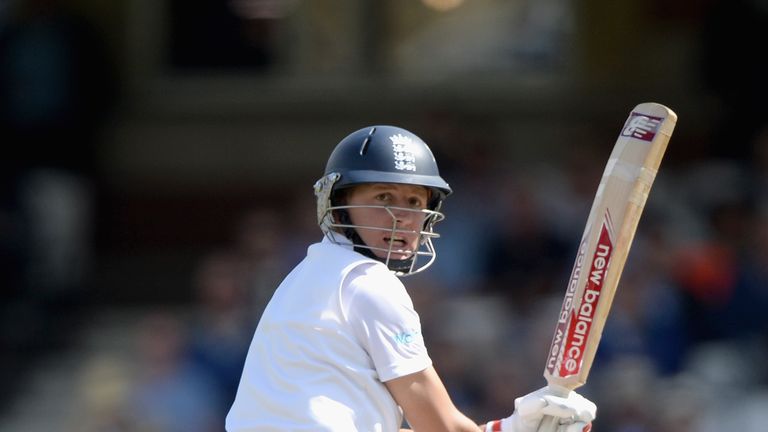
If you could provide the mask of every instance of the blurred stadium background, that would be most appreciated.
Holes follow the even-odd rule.
[[[768,3],[760,0],[391,0],[369,1],[341,0],[0,0],[0,272],[0,431],[221,431],[255,322],[279,279],[302,257],[307,244],[318,240],[311,187],[332,148],[345,134],[369,124],[397,124],[416,132],[429,143],[455,193],[447,203],[437,264],[425,275],[406,280],[421,315],[430,352],[457,404],[478,422],[509,414],[516,396],[543,385],[543,361],[578,240],[604,164],[627,112],[638,102],[657,101],[672,107],[681,117],[639,229],[591,377],[583,392],[599,404],[595,431],[763,431],[768,423],[768,383],[765,371],[768,313],[768,132],[766,123]]]

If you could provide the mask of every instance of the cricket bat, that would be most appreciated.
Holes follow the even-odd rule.
[[[667,107],[656,103],[641,103],[632,110],[621,131],[606,166],[590,211],[558,318],[550,350],[547,355],[544,375],[549,387],[559,394],[565,395],[586,383],[610,308],[644,207],[661,161],[677,120],[677,115]],[[551,429],[538,429],[556,431],[557,422],[553,417],[544,418],[544,424],[551,423]]]

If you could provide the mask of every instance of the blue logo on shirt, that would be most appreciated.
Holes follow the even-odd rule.
[[[395,335],[395,341],[399,344],[409,344],[415,340],[413,339],[422,333],[416,329],[411,329],[410,331],[406,331]]]

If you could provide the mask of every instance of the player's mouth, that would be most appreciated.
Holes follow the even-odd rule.
[[[405,238],[396,236],[394,237],[384,237],[383,239],[386,244],[393,249],[401,252],[405,252],[408,245],[409,244]]]
[[[409,256],[413,253],[413,242],[407,239],[406,237],[395,236],[393,237],[384,237],[383,239],[387,249],[389,249],[393,252],[403,255],[402,259]]]

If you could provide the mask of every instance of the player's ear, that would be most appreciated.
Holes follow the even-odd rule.
[[[351,188],[344,188],[333,191],[330,198],[331,207],[342,206],[346,205],[348,201],[348,193]],[[332,210],[332,218],[335,223],[348,223],[348,214],[346,209]]]
[[[330,198],[331,206],[342,206],[347,204],[348,192],[353,188],[344,188],[342,189],[334,190]]]

